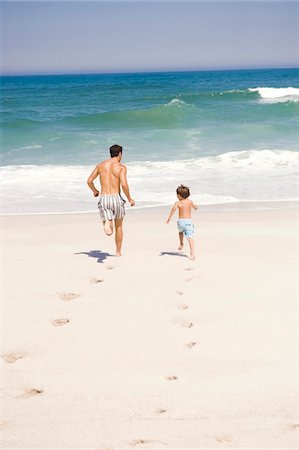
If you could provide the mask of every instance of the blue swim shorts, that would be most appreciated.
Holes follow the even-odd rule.
[[[178,219],[177,224],[179,232],[183,232],[184,236],[187,238],[192,238],[194,235],[194,224],[193,224],[191,219]]]

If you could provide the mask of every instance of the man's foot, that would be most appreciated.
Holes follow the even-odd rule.
[[[178,248],[178,249],[180,252],[183,248],[183,244],[180,244]]]
[[[116,256],[118,257],[122,256],[120,251],[116,251]]]
[[[191,260],[195,260],[196,259],[194,254],[190,254],[189,260],[190,259]]]
[[[106,234],[106,235],[111,236],[113,232],[112,220],[111,222],[109,221],[105,221],[104,224],[104,230]]]

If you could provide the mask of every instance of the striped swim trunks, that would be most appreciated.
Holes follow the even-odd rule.
[[[104,221],[109,220],[120,219],[125,216],[125,206],[124,208],[125,201],[120,194],[115,194],[113,195],[100,195],[98,203],[98,206],[101,220]]]

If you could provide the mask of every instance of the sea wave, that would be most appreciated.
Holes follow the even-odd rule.
[[[77,108],[72,114],[71,108],[62,108],[50,113],[46,111],[44,116],[34,112],[30,113],[26,112],[27,116],[21,117],[25,113],[17,110],[10,114],[4,116],[2,125],[4,131],[19,133],[24,132],[30,132],[35,133],[45,129],[52,130],[53,126],[72,130],[95,130],[120,131],[134,129],[166,129],[170,130],[198,126],[203,122],[215,120],[220,122],[224,117],[217,105],[227,108],[229,121],[239,121],[235,108],[230,108],[230,104],[239,103],[243,105],[250,103],[253,108],[244,109],[243,117],[247,117],[249,121],[255,120],[255,116],[262,113],[253,109],[255,104],[262,103],[272,104],[283,103],[283,110],[279,110],[278,105],[273,105],[276,114],[281,116],[284,121],[287,113],[294,114],[293,109],[297,107],[299,100],[299,88],[292,87],[282,88],[257,87],[251,88],[223,90],[177,93],[175,97],[162,95],[152,99],[148,104],[139,100],[138,107],[132,102],[126,103],[122,110],[117,103],[110,105],[110,110],[102,110],[101,105],[97,106]]]
[[[140,174],[150,171],[160,170],[161,171],[166,170],[182,171],[186,170],[211,169],[219,170],[224,169],[236,169],[247,168],[253,171],[262,169],[266,171],[282,167],[299,168],[299,152],[284,150],[259,150],[253,149],[249,150],[229,152],[214,156],[208,156],[186,160],[164,161],[151,161],[130,163],[130,166],[133,172],[137,170]]]
[[[270,102],[289,102],[287,101],[295,102],[299,102],[299,88],[291,87],[282,88],[262,87],[255,88],[249,88],[248,91],[251,92],[257,92],[261,98],[265,101]]]
[[[144,177],[142,176],[148,173],[157,173],[159,172],[170,173],[194,171],[209,169],[222,170],[220,169],[231,170],[246,168],[251,172],[263,170],[266,172],[275,169],[299,169],[299,152],[279,149],[275,150],[262,149],[264,150],[251,149],[253,150],[248,150],[227,152],[219,155],[199,157],[199,158],[156,161],[134,161],[126,164],[131,175]],[[54,165],[50,164],[38,165],[31,164],[31,165],[22,164],[20,165],[12,165],[2,166],[1,169],[5,174],[6,183],[17,174],[19,176],[27,174],[26,181],[31,174],[35,179],[38,174],[42,178],[47,174],[53,174],[65,176],[66,178],[70,176],[79,176],[84,172],[92,169],[93,167],[89,165]]]
[[[286,150],[258,150],[254,149],[249,151],[230,152],[215,156],[203,157],[184,160],[162,161],[137,161],[127,164],[129,181],[132,193],[137,203],[142,206],[161,205],[169,204],[175,200],[175,188],[182,183],[190,187],[194,200],[201,204],[209,204],[254,201],[283,201],[298,200],[298,181],[299,153]],[[2,208],[4,213],[55,212],[89,211],[96,207],[96,201],[92,196],[86,184],[87,178],[94,167],[87,165],[58,166],[52,165],[11,165],[2,167],[2,185],[4,197]]]
[[[31,144],[33,145],[28,145],[15,148],[11,149],[10,152],[11,153],[18,152],[22,152],[28,150],[36,150],[42,148],[43,146],[39,144]]]
[[[16,115],[8,116],[3,122],[3,127],[12,130],[18,131],[37,128],[44,125],[55,124],[61,126],[73,126],[87,128],[92,128],[100,126],[106,129],[119,129],[156,127],[161,129],[166,128],[176,128],[183,124],[186,124],[197,108],[192,104],[190,104],[178,98],[171,98],[168,102],[152,107],[137,109],[116,109],[109,111],[101,111],[91,112],[79,110],[78,114],[68,115],[66,110],[64,117],[61,113],[51,118],[48,117],[41,120],[37,118],[32,118],[16,117]]]
[[[76,116],[69,116],[64,119],[65,122],[78,125],[88,126],[103,125],[107,128],[128,128],[132,127],[136,128],[140,127],[144,128],[148,127],[171,128],[175,128],[186,122],[196,109],[194,105],[189,104],[177,98],[175,98],[167,103],[160,106],[143,109],[135,109],[117,110],[106,112],[100,112],[89,114],[83,114]]]
[[[39,126],[43,124],[43,121],[34,119],[22,118],[23,117],[18,118],[12,117],[11,119],[7,119],[2,122],[2,127],[5,128],[11,129],[17,131],[20,129],[25,130],[29,130]]]
[[[291,87],[271,88],[273,87],[256,87],[252,88],[219,90],[205,92],[205,91],[181,94],[178,96],[195,102],[202,100],[211,98],[216,101],[220,101],[224,99],[234,101],[245,101],[253,98],[257,98],[264,101],[276,103],[279,102],[299,102],[299,88]]]
[[[138,175],[142,176],[147,173],[157,172],[166,170],[175,172],[189,170],[215,169],[219,170],[224,169],[232,170],[237,169],[246,168],[253,171],[262,170],[269,171],[280,168],[299,169],[299,151],[283,150],[278,149],[276,150],[254,150],[246,150],[227,152],[219,155],[211,156],[205,156],[198,158],[184,159],[180,159],[169,161],[133,161],[126,164],[128,168],[133,176]],[[1,170],[8,176],[17,174],[20,175],[40,173],[42,178],[46,172],[54,172],[58,175],[65,173],[67,176],[71,174],[80,174],[83,170],[92,169],[91,165],[62,165],[44,164],[40,165],[28,164],[18,164],[2,166]]]

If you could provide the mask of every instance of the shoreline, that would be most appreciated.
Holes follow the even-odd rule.
[[[226,212],[235,211],[250,211],[254,212],[256,211],[279,210],[291,210],[299,208],[299,200],[275,200],[271,201],[252,201],[232,202],[212,204],[198,204],[199,210],[204,211]],[[34,212],[6,213],[0,214],[1,217],[37,216],[74,215],[99,214],[95,206],[94,210],[65,212],[61,211],[55,212]],[[126,201],[126,213],[136,210],[143,212],[147,210],[154,213],[160,211],[165,211],[173,205],[173,202],[166,205],[151,205],[135,206],[131,209]]]

